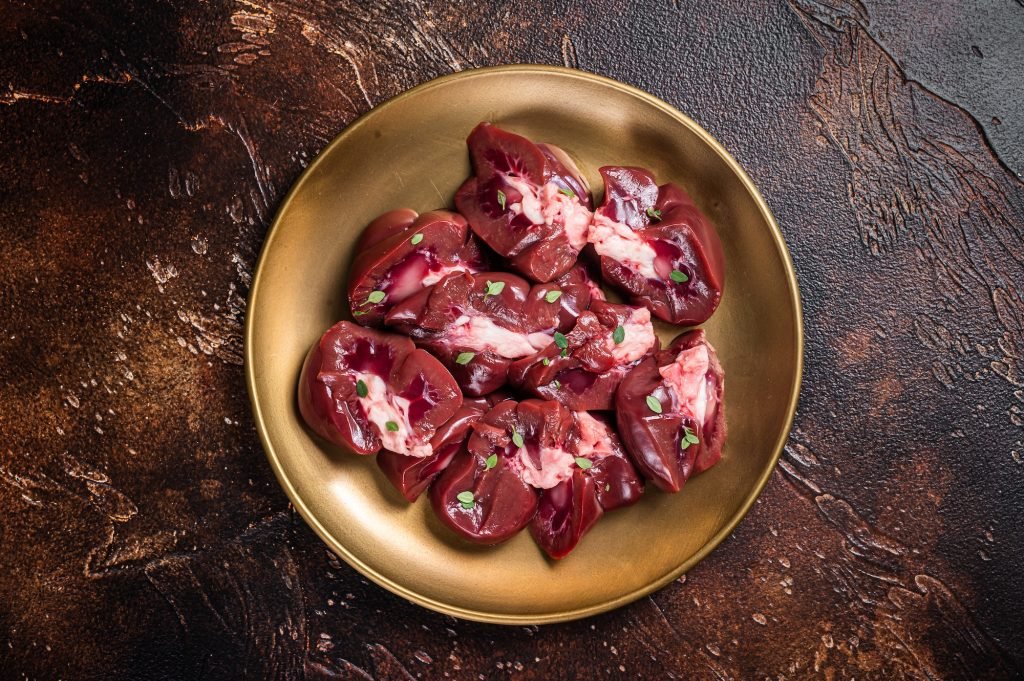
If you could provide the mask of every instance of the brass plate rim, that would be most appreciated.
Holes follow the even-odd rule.
[[[803,377],[804,359],[804,340],[801,296],[792,259],[778,224],[760,192],[740,165],[717,140],[692,119],[665,101],[640,89],[603,76],[562,66],[535,64],[517,64],[481,67],[448,74],[417,85],[375,106],[348,125],[324,147],[294,183],[279,206],[262,246],[247,300],[244,334],[244,365],[247,389],[256,429],[275,476],[299,514],[327,546],[361,574],[391,592],[423,607],[463,619],[501,625],[539,625],[577,620],[616,609],[659,590],[690,570],[727,538],[752,508],[775,469],[793,425]],[[424,596],[386,577],[364,563],[333,536],[309,509],[285,472],[267,430],[257,391],[253,353],[254,316],[264,263],[291,202],[322,161],[339,146],[377,110],[454,81],[489,75],[494,73],[541,74],[554,73],[600,84],[620,91],[657,108],[688,128],[716,153],[742,183],[770,228],[772,239],[786,274],[796,342],[796,376],[786,409],[786,418],[767,465],[738,510],[698,551],[660,578],[620,596],[581,608],[539,615],[500,614],[460,607]]]

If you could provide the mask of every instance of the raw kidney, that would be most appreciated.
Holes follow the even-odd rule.
[[[513,268],[534,281],[547,282],[560,276],[573,267],[581,250],[587,243],[586,235],[592,215],[592,203],[586,181],[564,151],[551,145],[539,144],[485,122],[480,124],[472,131],[467,140],[475,174],[456,192],[455,203],[475,233],[498,254],[508,259]]]
[[[598,300],[592,302],[589,310],[580,314],[571,332],[566,335],[564,349],[553,343],[537,353],[513,363],[509,369],[509,379],[512,384],[543,398],[558,400],[572,410],[599,410],[612,408],[615,392],[623,377],[644,357],[659,348],[647,308],[613,304]],[[621,340],[616,342],[616,331],[621,327]]]
[[[393,307],[385,319],[386,324],[411,336],[417,344],[429,350],[446,365],[467,395],[476,396],[490,393],[506,383],[509,365],[516,359],[533,354],[552,343],[554,333],[572,323],[574,315],[590,304],[591,291],[585,273],[574,269],[555,282],[533,285],[517,275],[499,272],[453,274]],[[548,300],[549,294],[557,291],[560,295],[552,301]]]
[[[571,476],[552,487],[541,491],[537,512],[530,525],[531,533],[540,547],[552,558],[561,559],[571,552],[583,536],[605,512],[635,503],[639,500],[644,488],[642,481],[614,432],[605,421],[585,412],[574,412],[573,424],[564,446],[575,458]]]
[[[680,334],[668,348],[640,362],[623,380],[616,395],[617,418],[620,436],[643,475],[661,489],[677,493],[690,476],[708,469],[720,460],[726,430],[723,405],[724,375],[716,354],[701,329]]]
[[[457,453],[463,450],[473,424],[485,414],[489,407],[487,399],[465,399],[456,414],[439,428],[430,442],[433,454],[420,458],[383,450],[377,456],[377,463],[382,472],[402,495],[410,502],[414,502],[431,483],[451,462]]]
[[[462,395],[455,380],[440,362],[425,351],[418,349],[409,338],[368,329],[346,321],[333,325],[310,350],[302,368],[298,392],[300,412],[308,425],[321,436],[359,454],[373,454],[384,448],[404,455],[422,458],[433,454],[430,441],[437,429],[455,415],[462,403]]]
[[[705,322],[716,309],[721,299],[724,282],[724,260],[720,240],[712,224],[700,211],[686,192],[676,184],[657,185],[653,176],[643,168],[607,166],[599,169],[605,184],[604,201],[595,212],[587,237],[600,257],[603,279],[629,296],[631,302],[646,306],[658,318],[674,324],[695,325]]]
[[[643,483],[608,423],[585,412],[571,412],[557,402],[530,399],[519,402],[508,400],[498,403],[474,425],[466,451],[460,452],[430,489],[432,504],[441,520],[464,538],[486,544],[504,541],[529,524],[536,542],[554,559],[567,555],[604,512],[637,502],[643,491]]]

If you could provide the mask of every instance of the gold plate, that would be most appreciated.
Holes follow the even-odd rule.
[[[706,131],[666,103],[639,90],[596,75],[552,66],[505,66],[461,72],[423,84],[375,108],[343,131],[311,164],[282,203],[263,249],[249,298],[245,340],[246,375],[257,428],[274,471],[294,505],[330,548],[367,577],[413,602],[457,617],[506,624],[546,623],[583,617],[618,607],[666,585],[702,559],[729,534],[751,506],[771,474],[793,421],[802,369],[802,326],[798,288],[784,240],[763,199],[741,168]],[[299,370],[306,351],[322,332],[345,314],[345,282],[354,243],[362,228],[381,211],[408,206],[420,211],[451,205],[454,192],[470,171],[465,137],[483,119],[535,139],[560,145],[574,157],[597,193],[603,187],[596,169],[602,164],[645,165],[660,181],[681,183],[716,224],[724,246],[727,280],[721,307],[705,327],[726,371],[726,407],[729,435],[721,463],[689,481],[677,496],[651,490],[636,506],[606,514],[568,558],[549,562],[526,531],[501,546],[480,548],[461,541],[435,518],[425,497],[409,506],[378,471],[374,459],[345,453],[310,434],[299,416],[295,396]],[[677,332],[666,325],[658,330],[665,341]]]

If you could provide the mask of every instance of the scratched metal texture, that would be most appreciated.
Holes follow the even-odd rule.
[[[1024,553],[1024,301],[1024,7],[1019,0],[896,2],[844,0],[499,3],[282,1],[2,3],[0,22],[0,679],[681,679],[1000,679],[1020,677],[1024,654],[1021,557]],[[506,628],[459,621],[418,608],[368,583],[332,556],[291,510],[265,462],[249,413],[241,363],[245,298],[265,230],[288,187],[332,136],[373,105],[429,78],[469,67],[510,62],[567,64],[620,79],[663,97],[699,121],[735,155],[767,197],[790,244],[804,296],[807,342],[805,382],[793,436],[765,493],[732,537],[682,580],[626,608],[584,621],[540,628]]]

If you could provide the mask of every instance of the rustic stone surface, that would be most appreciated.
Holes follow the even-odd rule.
[[[1024,188],[1016,175],[1024,169],[1024,68],[1020,49],[998,48],[1024,15],[1019,2],[888,3],[878,0],[628,3],[497,3],[272,1],[149,3],[6,3],[0,14],[0,531],[0,678],[201,678],[364,679],[467,678],[1013,678],[1024,663],[1020,510],[1024,497]],[[778,470],[755,508],[730,539],[682,580],[632,606],[582,622],[538,628],[483,626],[433,614],[370,585],[331,555],[290,509],[264,458],[249,415],[241,363],[245,297],[263,236],[282,195],[320,148],[355,116],[412,85],[453,70],[506,62],[564,63],[624,80],[659,95],[695,117],[739,159],[768,198],[792,249],[806,306],[807,368],[797,424]]]

